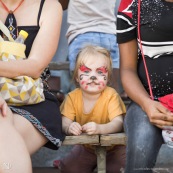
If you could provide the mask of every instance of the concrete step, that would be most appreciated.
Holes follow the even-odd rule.
[[[57,169],[52,167],[36,167],[34,168],[33,169],[33,173],[59,173],[61,172]]]
[[[33,168],[33,173],[61,173],[58,169],[51,167],[37,167]],[[92,173],[97,173],[97,170],[96,170]]]

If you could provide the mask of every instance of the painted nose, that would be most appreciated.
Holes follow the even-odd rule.
[[[91,80],[95,80],[98,79],[94,76],[91,76],[90,78]]]

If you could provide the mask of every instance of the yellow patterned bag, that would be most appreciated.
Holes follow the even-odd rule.
[[[0,77],[0,97],[4,98],[9,105],[13,105],[17,106],[34,104],[39,103],[45,100],[45,99],[43,91],[43,84],[41,78],[34,79],[28,76],[17,76],[19,77],[12,78]],[[24,44],[16,43],[12,38],[8,30],[2,22],[0,20],[0,28],[3,33],[8,37],[9,41],[4,41],[2,37],[0,35],[0,60],[3,61],[11,61],[25,59],[25,51],[26,47]]]

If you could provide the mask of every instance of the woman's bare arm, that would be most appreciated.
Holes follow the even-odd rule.
[[[10,62],[4,62],[0,61],[0,76],[4,76],[10,78],[23,75],[31,76],[31,77],[35,78],[39,77],[42,72],[48,65],[52,59],[57,49],[60,35],[61,24],[62,20],[62,9],[60,3],[56,0],[52,0],[49,2],[50,1],[45,1],[42,12],[40,20],[40,29],[33,43],[30,54],[27,60],[23,60]]]
[[[137,71],[137,62],[138,58],[137,49],[137,40],[133,40],[126,43],[121,44],[119,45],[120,51],[120,65],[121,63],[120,69],[121,79],[123,86],[123,87],[130,98],[135,102],[140,105],[143,110],[145,111],[148,116],[151,123],[161,128],[165,125],[173,125],[173,114],[169,111],[162,105],[159,102],[151,100],[149,95],[143,86],[138,76]]]
[[[146,100],[150,99],[149,95],[148,94],[144,88],[140,80],[139,79],[137,72],[137,65],[138,55],[137,51],[138,51],[137,47],[137,43],[136,40],[133,40],[126,43],[120,44],[119,43],[120,53],[120,71],[121,79],[123,86],[123,87],[130,98],[137,103],[142,107],[143,107],[143,103],[145,99]]]

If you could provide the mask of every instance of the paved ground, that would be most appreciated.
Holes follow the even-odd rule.
[[[71,146],[63,146],[58,150],[51,150],[47,148],[42,148],[36,153],[32,156],[32,161],[33,167],[52,167],[53,160],[58,159],[60,159],[66,156],[70,150],[71,148]]]

